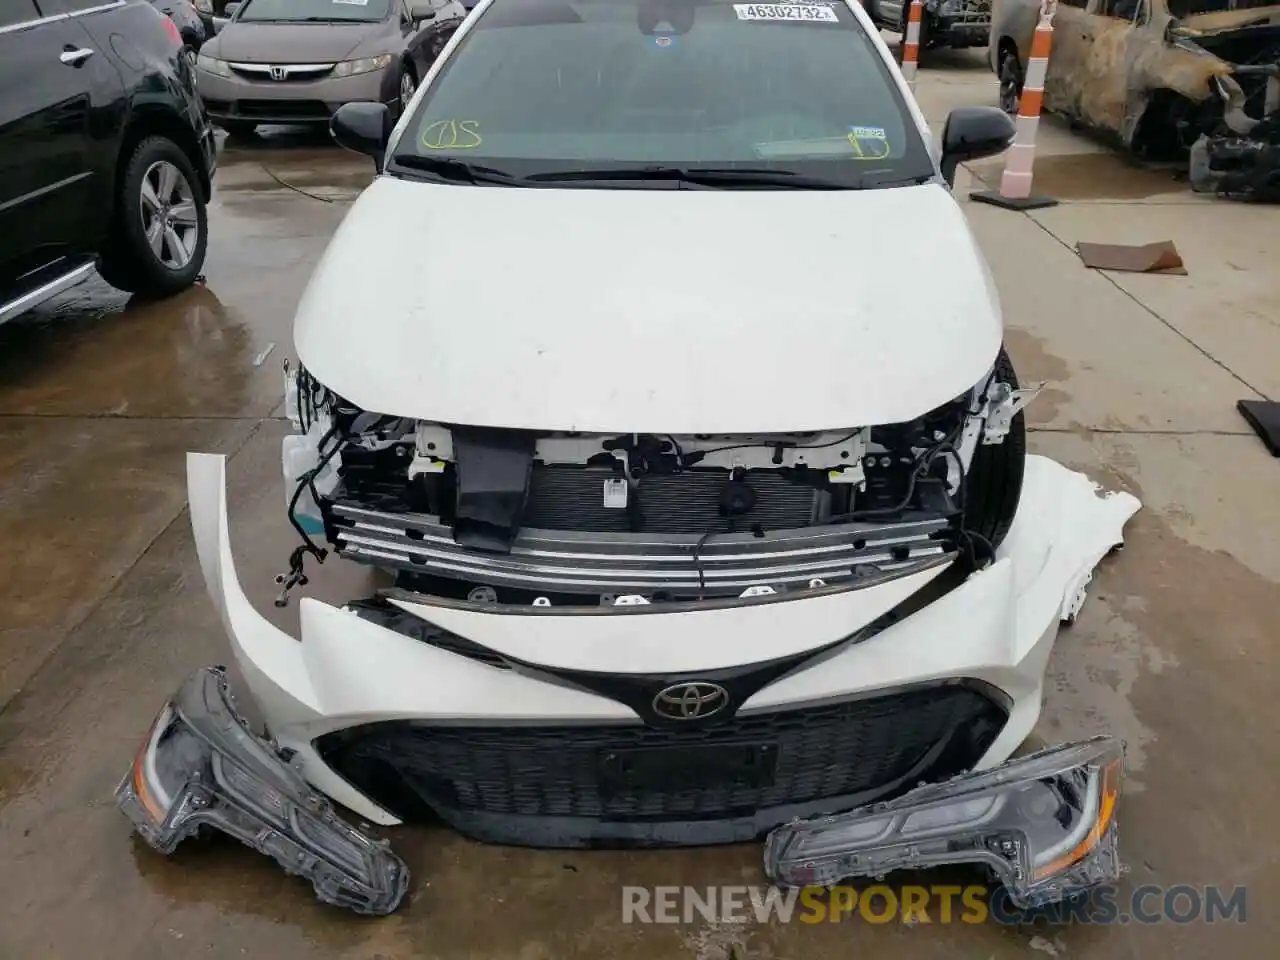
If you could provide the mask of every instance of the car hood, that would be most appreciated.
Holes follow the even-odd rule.
[[[222,26],[214,38],[202,51],[220,59],[242,62],[299,63],[327,63],[348,59],[359,45],[384,33],[384,23],[358,23],[342,24],[308,23],[302,24],[246,23],[231,21]]]
[[[959,207],[941,184],[867,191],[812,191],[531,189],[433,184],[382,176],[357,199],[322,257],[298,307],[294,336],[299,357],[315,377],[364,410],[443,422],[545,430],[690,434],[784,432],[850,427],[910,420],[970,389],[991,368],[1003,331],[994,283]]]

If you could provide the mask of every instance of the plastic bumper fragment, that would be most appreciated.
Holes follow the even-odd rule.
[[[784,886],[827,886],[850,877],[880,877],[895,869],[916,869],[959,863],[986,865],[1006,888],[1014,905],[1024,910],[1059,900],[1120,877],[1116,818],[1123,764],[1123,744],[1113,737],[1100,737],[1047,749],[988,770],[917,788],[898,799],[829,817],[784,825],[771,833],[765,845],[765,869],[771,879]]]
[[[383,842],[372,839],[345,822],[271,744],[254,735],[235,711],[223,668],[207,667],[194,672],[162,709],[115,794],[117,805],[149,845],[163,854],[171,854],[182,841],[206,828],[218,830],[275,859],[288,873],[308,878],[321,901],[371,915],[386,915],[396,910],[407,888],[409,873],[403,861]]]

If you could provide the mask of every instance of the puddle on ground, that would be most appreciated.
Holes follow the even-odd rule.
[[[1159,195],[1185,193],[1189,199],[1193,196],[1182,168],[1160,168],[1140,166],[1124,157],[1113,153],[1081,153],[1077,154],[1040,155],[1035,158],[1033,173],[1033,192],[1062,200],[1120,200],[1141,199]],[[1003,158],[969,165],[971,172],[991,188],[997,187],[1004,168]]]
[[[1056,420],[1062,405],[1071,400],[1071,394],[1057,387],[1070,379],[1070,370],[1065,360],[1047,351],[1044,340],[1019,327],[1007,326],[1005,330],[1005,344],[1015,367],[1020,383],[1025,386],[1044,380],[1047,385],[1027,409],[1026,416],[1030,424],[1047,424]]]

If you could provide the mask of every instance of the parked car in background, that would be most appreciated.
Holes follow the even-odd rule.
[[[159,11],[173,20],[188,50],[193,54],[197,53],[205,41],[215,34],[212,12],[203,12],[190,0],[149,0]]]
[[[981,47],[987,45],[992,19],[992,0],[924,0],[921,26],[920,49]],[[863,0],[864,8],[878,26],[905,34],[910,0]]]
[[[420,81],[468,12],[461,0],[248,0],[225,6],[230,19],[198,57],[202,96],[215,122],[233,134],[246,135],[263,123],[328,125],[330,116],[345,102],[374,100],[388,105],[396,117],[410,101]]]
[[[1192,156],[1192,180],[1218,182],[1207,174],[1209,166],[1259,181],[1258,187],[1276,192],[1280,174],[1280,4],[1276,0],[1060,0],[1054,19],[1054,40],[1044,90],[1044,106],[1120,143],[1142,158],[1167,161]],[[1016,112],[1039,9],[1039,0],[999,0],[988,60],[1000,79],[1000,102],[1007,112]],[[1192,148],[1199,144],[1202,155],[1198,162]]]
[[[203,266],[207,241],[206,207],[216,160],[213,130],[195,89],[195,74],[177,25],[144,0],[11,0],[0,8],[0,323],[91,276],[95,266],[107,282],[123,290],[153,296],[171,295],[191,285]]]

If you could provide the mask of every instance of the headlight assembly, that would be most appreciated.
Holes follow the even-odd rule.
[[[380,56],[341,62],[335,66],[332,75],[336,77],[342,77],[368,73],[384,69],[390,65],[394,58],[390,53]]]
[[[220,60],[208,55],[202,53],[197,55],[196,60],[197,69],[221,77],[231,77],[232,73],[227,62]]]
[[[181,841],[208,827],[224,832],[276,860],[289,873],[308,878],[322,901],[372,915],[390,914],[398,905],[408,884],[408,868],[388,847],[348,825],[272,746],[252,734],[231,705],[224,670],[210,666],[194,673],[161,711],[128,772],[116,790],[116,803],[148,845],[169,855]]]
[[[882,875],[896,869],[916,869],[955,863],[977,863],[989,867],[1008,891],[1013,904],[1024,909],[1057,900],[1097,884],[1117,879],[1120,872],[1115,818],[1123,765],[1123,746],[1117,738],[1103,737],[1064,745],[1008,762],[994,769],[920,787],[895,800],[821,819],[792,823],[774,830],[765,844],[765,870],[774,881],[785,886],[829,886],[845,878]]]

